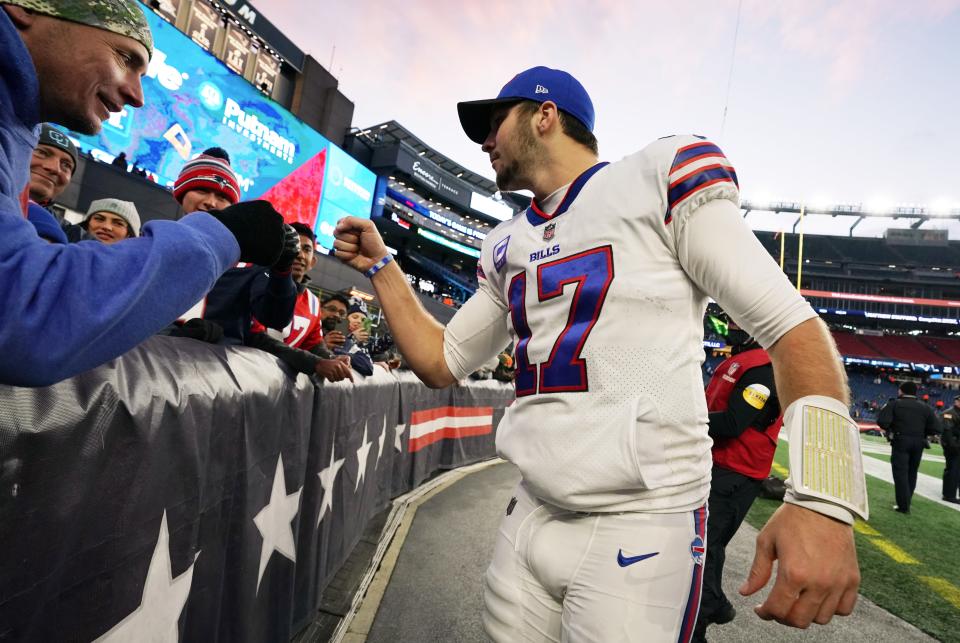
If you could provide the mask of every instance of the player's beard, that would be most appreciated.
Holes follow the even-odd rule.
[[[533,171],[539,161],[539,156],[542,146],[533,134],[529,124],[522,124],[517,129],[513,144],[512,159],[508,162],[503,164],[496,175],[496,184],[500,190],[511,191],[529,188]]]

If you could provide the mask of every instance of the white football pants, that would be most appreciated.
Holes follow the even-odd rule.
[[[706,535],[706,509],[670,514],[638,513],[577,513],[549,505],[531,495],[521,481],[499,527],[493,558],[485,577],[483,624],[488,635],[498,643],[557,641],[576,643],[610,643],[631,641],[687,643],[692,633],[699,608]]]

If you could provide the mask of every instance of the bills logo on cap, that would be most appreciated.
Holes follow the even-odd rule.
[[[494,265],[498,272],[502,269],[506,262],[507,250],[510,238],[509,235],[494,245],[493,253]]]
[[[693,540],[690,547],[692,557],[696,565],[703,565],[705,552],[705,547],[703,539],[698,534]]]
[[[543,240],[546,241],[552,240],[554,238],[556,225],[555,223],[549,223],[544,229],[543,236]]]

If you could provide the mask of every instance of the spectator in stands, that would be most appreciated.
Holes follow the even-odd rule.
[[[123,171],[127,171],[128,167],[128,163],[125,152],[121,151],[114,159],[111,163],[112,166],[122,169]]]
[[[917,399],[917,384],[906,380],[900,386],[898,399],[890,401],[881,410],[877,420],[878,425],[886,432],[887,438],[891,443],[891,465],[895,488],[896,501],[895,510],[904,514],[909,514],[911,501],[916,485],[918,471],[924,449],[928,444],[928,437],[939,433],[939,421],[933,409],[927,404]]]
[[[86,217],[80,225],[90,237],[98,240],[109,245],[125,239],[139,236],[140,226],[140,218],[134,203],[112,198],[94,200],[89,206]]]
[[[68,186],[77,167],[77,149],[68,136],[48,123],[42,123],[39,141],[32,153],[30,164],[29,198],[43,207],[48,207]]]
[[[212,147],[205,150],[195,159],[185,164],[174,186],[174,196],[181,205],[184,213],[199,211],[212,211],[222,209],[240,201],[242,195],[238,178],[232,169],[229,154],[220,147]]]
[[[60,130],[47,123],[42,123],[39,142],[33,151],[30,164],[29,197],[31,201],[28,207],[30,220],[47,220],[42,214],[34,213],[34,210],[45,210],[57,218],[57,214],[50,208],[53,203],[63,192],[70,183],[77,164],[77,150],[71,139]],[[83,237],[83,228],[62,220],[61,225],[68,241],[80,241]]]
[[[941,445],[943,450],[945,461],[945,467],[943,477],[942,496],[944,501],[960,505],[960,396],[955,396],[952,407],[944,412],[941,417],[942,425]]]
[[[363,301],[357,298],[352,298],[347,317],[348,323],[348,332],[356,344],[366,350],[370,337],[370,322],[366,305]]]
[[[373,372],[373,364],[370,356],[363,351],[356,344],[353,338],[347,334],[345,324],[342,330],[338,328],[342,320],[346,320],[351,304],[349,297],[342,293],[333,293],[322,300],[321,315],[324,342],[327,348],[337,355],[349,355],[353,369],[365,376],[370,376]]]
[[[297,297],[297,290],[291,276],[292,265],[299,251],[299,235],[291,226],[285,225],[285,240],[281,255],[270,269],[245,263],[226,271],[200,303],[181,317],[181,322],[202,319],[178,330],[173,328],[169,334],[232,344],[245,345],[251,333],[253,318],[270,328],[282,330],[292,321]],[[220,148],[209,148],[196,158],[186,163],[174,184],[173,196],[186,211],[212,211],[237,203],[241,195],[239,181],[230,164],[229,155]],[[223,330],[222,336],[210,332],[211,322]],[[198,337],[194,329],[203,329]]]
[[[308,374],[315,374],[330,381],[352,378],[350,371],[350,358],[346,356],[336,356],[324,345],[322,336],[319,298],[305,286],[311,280],[307,272],[316,265],[315,244],[315,235],[309,227],[298,222],[290,225],[299,235],[299,252],[291,267],[291,276],[298,291],[293,320],[279,334],[282,341],[257,320],[253,320],[252,331],[246,341],[247,345],[260,349],[275,355],[296,371]]]
[[[0,140],[4,141],[0,164],[0,339],[0,384],[46,386],[111,360],[152,335],[208,291],[217,277],[239,258],[271,265],[281,253],[284,236],[282,217],[265,203],[246,204],[212,215],[194,215],[178,223],[161,221],[147,225],[140,239],[110,249],[101,244],[50,245],[42,241],[26,217],[29,192],[30,164],[41,121],[57,122],[82,133],[97,134],[111,109],[144,104],[140,81],[152,51],[152,35],[139,5],[127,0],[37,2],[33,0],[0,0]],[[106,282],[113,290],[108,300],[95,296]]]

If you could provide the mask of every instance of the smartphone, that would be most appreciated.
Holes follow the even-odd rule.
[[[349,320],[346,318],[342,318],[338,320],[338,321],[333,330],[342,333],[345,337],[349,335]]]

